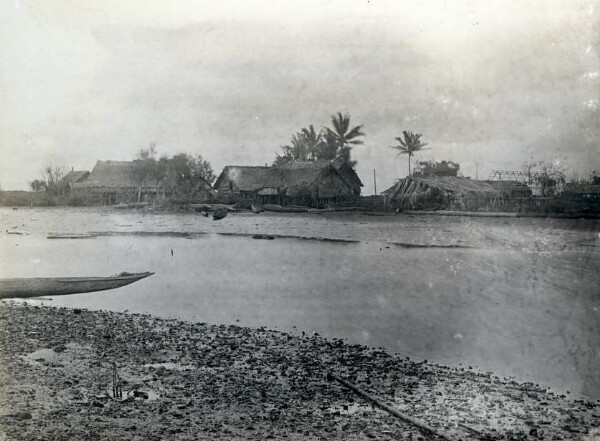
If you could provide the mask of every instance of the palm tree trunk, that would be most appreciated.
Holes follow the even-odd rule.
[[[410,178],[411,172],[411,157],[409,154],[408,159],[408,175]]]

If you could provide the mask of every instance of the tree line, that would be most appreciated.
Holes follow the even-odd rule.
[[[151,143],[149,148],[139,150],[131,168],[131,177],[138,187],[138,200],[141,196],[141,188],[150,184],[156,189],[156,193],[168,194],[185,199],[193,195],[199,188],[200,180],[212,185],[216,178],[211,164],[200,155],[193,155],[186,153],[178,153],[171,157],[164,155],[157,158],[156,143]],[[272,166],[283,166],[292,161],[309,161],[330,160],[341,158],[354,168],[358,162],[352,159],[352,151],[355,146],[363,145],[365,135],[362,125],[352,126],[349,113],[339,112],[331,116],[331,124],[316,130],[313,124],[303,128],[291,136],[290,143],[281,147],[281,152],[277,154]],[[405,155],[408,160],[408,176],[422,177],[427,176],[459,176],[459,164],[449,161],[418,161],[416,169],[412,168],[412,160],[416,154],[426,149],[427,143],[423,142],[421,133],[404,130],[400,136],[394,138],[398,143],[389,147],[398,151],[398,156]],[[527,177],[527,184],[541,188],[541,195],[553,195],[565,185],[567,168],[562,164],[533,160],[521,167]],[[36,193],[43,192],[52,195],[58,195],[62,190],[62,182],[67,173],[66,167],[52,163],[43,169],[41,178],[35,179],[29,183],[31,190]],[[600,179],[596,172],[588,179],[580,182],[597,183]]]
[[[156,145],[152,143],[148,149],[140,149],[131,169],[131,175],[138,188],[138,202],[140,198],[143,185],[151,184],[159,195],[161,190],[163,197],[168,194],[177,199],[186,200],[193,197],[195,193],[202,189],[203,180],[211,186],[216,177],[211,164],[200,155],[193,155],[186,153],[178,153],[171,157],[164,155],[157,159]]]
[[[331,127],[324,127],[317,132],[312,124],[300,130],[293,135],[289,144],[281,147],[282,153],[277,153],[273,166],[282,166],[292,161],[309,161],[330,160],[341,158],[354,168],[357,162],[350,157],[353,146],[362,145],[365,134],[362,130],[362,125],[351,127],[349,114],[339,112],[331,117]]]

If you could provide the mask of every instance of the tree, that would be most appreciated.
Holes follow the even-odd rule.
[[[213,170],[211,164],[200,155],[195,156],[184,153],[180,153],[173,156],[168,162],[168,181],[171,186],[172,192],[179,201],[188,201],[193,200],[198,192],[204,189],[203,180],[211,184],[216,178]]]
[[[44,168],[42,172],[42,179],[45,184],[45,190],[52,194],[58,194],[60,190],[60,186],[61,180],[65,177],[66,173],[66,168],[64,165],[60,165],[53,163],[51,163]]]
[[[30,187],[33,192],[38,193],[46,190],[47,186],[45,181],[40,179],[35,179],[35,180],[29,182]]]
[[[133,162],[130,170],[131,176],[137,187],[137,202],[141,201],[142,188],[147,181],[151,178],[152,171],[154,167],[156,151],[156,143],[150,143],[149,149],[140,149],[136,158]]]
[[[196,155],[193,159],[192,178],[201,178],[211,184],[216,180],[216,176],[210,162],[204,160],[201,155]]]
[[[148,149],[141,149],[138,153],[138,157],[137,159],[143,160],[154,159],[157,153],[156,147],[156,143],[155,142],[151,142]]]
[[[148,177],[155,185],[157,194],[159,193],[161,186],[164,182],[168,174],[169,166],[169,160],[167,156],[161,156],[158,161],[154,159],[148,160],[147,169],[148,167]],[[163,198],[164,196],[164,187],[163,189]]]
[[[542,161],[531,161],[524,165],[524,170],[527,177],[527,184],[536,189],[541,197],[552,196],[561,192],[566,182],[566,172],[569,167],[560,162],[554,163],[540,160]]]
[[[325,142],[320,151],[319,159],[334,159],[341,156],[347,163],[353,167],[356,165],[356,161],[351,161],[351,151],[353,146],[358,145],[362,145],[363,141],[359,138],[366,135],[361,131],[362,127],[361,125],[350,128],[350,115],[347,113],[343,114],[339,112],[335,115],[331,116],[333,128],[324,127],[324,138]]]
[[[180,153],[173,156],[169,162],[169,168],[177,184],[182,184],[188,181],[196,180],[200,178],[206,180],[210,185],[216,178],[213,170],[211,164],[200,155],[195,156],[185,153]]]
[[[399,151],[398,156],[404,154],[408,155],[408,174],[410,177],[411,171],[411,159],[413,155],[417,152],[422,151],[427,144],[420,141],[422,134],[410,132],[411,131],[403,131],[403,137],[394,137],[399,143],[399,145],[391,146],[389,147]]]
[[[457,163],[450,161],[443,160],[439,162],[431,160],[433,161],[418,161],[413,174],[416,176],[424,177],[431,176],[451,176],[455,177],[458,176],[460,165]]]
[[[317,159],[323,143],[323,134],[316,132],[313,125],[311,125],[307,128],[303,128],[298,132],[292,136],[290,145],[282,146],[283,153],[282,155],[278,154],[273,165],[276,166],[280,166],[285,164],[290,161],[313,161]]]

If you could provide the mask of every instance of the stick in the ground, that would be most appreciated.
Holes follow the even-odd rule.
[[[436,436],[447,441],[454,441],[448,435],[438,432],[433,428],[409,416],[402,413],[369,394],[360,389],[356,386],[337,376],[331,373],[328,374],[328,379],[333,379],[345,387],[351,390],[360,396],[370,401],[377,406],[394,416],[419,428],[424,431]]]

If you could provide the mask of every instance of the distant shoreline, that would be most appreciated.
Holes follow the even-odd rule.
[[[319,210],[300,212],[272,212],[274,213],[288,215],[298,215],[302,216],[307,215],[328,215],[332,214],[341,215],[345,215],[360,214],[366,216],[392,216],[396,215],[417,216],[444,216],[467,217],[512,218],[538,218],[561,219],[600,219],[600,213],[563,213],[517,212],[473,211],[439,210],[408,210],[396,211],[392,209],[372,210],[358,209],[354,211],[348,209],[340,210],[331,209],[331,211]],[[6,205],[0,204],[0,207],[11,209],[45,209],[52,208],[77,210],[81,208],[113,210],[122,213],[132,213],[141,212],[147,214],[193,214],[194,209],[155,207],[151,206],[147,209],[138,207],[133,207],[124,209],[121,207],[90,205],[29,205]],[[241,210],[242,213],[251,213],[251,210]]]

